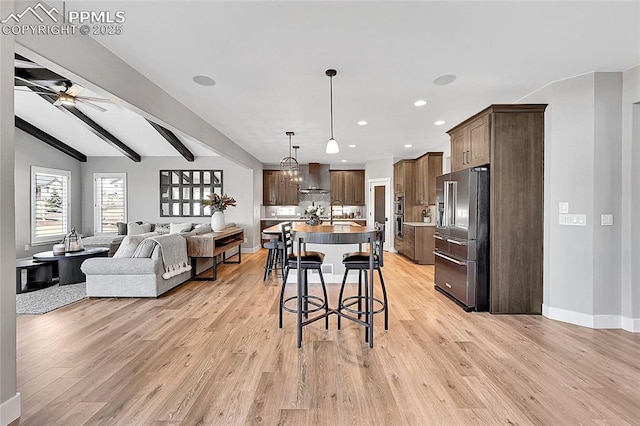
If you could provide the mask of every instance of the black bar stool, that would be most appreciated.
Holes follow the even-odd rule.
[[[325,284],[321,268],[324,258],[324,253],[314,251],[301,251],[301,269],[303,270],[304,288],[302,313],[306,319],[310,313],[325,310],[325,328],[328,329],[328,298]],[[292,226],[290,222],[281,224],[281,228],[282,242],[284,247],[285,261],[285,267],[283,275],[283,282],[280,295],[279,314],[279,328],[283,327],[283,310],[293,313],[298,313],[297,309],[286,305],[292,301],[297,302],[297,295],[284,299],[285,287],[290,269],[297,269],[297,254],[293,252],[293,241],[291,231]],[[322,287],[323,296],[309,295],[308,286],[308,271],[310,269],[318,271]],[[302,250],[302,246],[297,249]]]
[[[364,296],[362,293],[362,279],[363,271],[369,270],[369,252],[352,252],[343,254],[343,263],[346,268],[339,295],[338,308],[338,313],[343,310],[357,315],[359,320],[362,315],[368,316],[367,305],[368,307],[367,299],[369,296],[366,290]],[[371,295],[377,307],[372,314],[384,313],[384,328],[388,331],[388,302],[386,289],[381,270],[383,263],[383,247],[385,240],[385,224],[376,223],[377,238],[373,248],[374,252],[374,267],[378,272],[383,297],[382,300]],[[358,270],[358,291],[357,295],[344,297],[344,293],[347,276],[350,270]],[[368,274],[364,273],[364,282],[365,290],[368,289]],[[338,314],[338,330],[341,326],[341,316]]]
[[[276,276],[279,269],[283,275],[284,269],[284,246],[279,236],[270,235],[266,234],[262,234],[262,239],[269,240],[262,244],[264,248],[268,250],[267,258],[264,271],[263,281],[266,281],[267,277],[272,271],[276,271]]]

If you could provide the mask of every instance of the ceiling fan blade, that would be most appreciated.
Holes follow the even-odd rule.
[[[20,81],[28,85],[38,87],[46,90],[53,93],[57,94],[57,92],[53,90],[48,87],[32,81],[15,75],[15,79]]]
[[[101,112],[105,112],[108,110],[92,103],[79,98],[76,98],[76,101],[95,109]]]
[[[65,93],[74,97],[78,96],[84,89],[83,87],[79,85],[74,83],[71,87],[66,90]]]
[[[14,88],[15,91],[18,92],[30,93],[39,94],[58,97],[57,96],[59,95],[57,93],[51,92],[46,92],[36,91],[28,89],[25,90],[17,88]]]
[[[83,96],[77,96],[76,99],[81,99],[86,101],[99,102],[105,102],[112,103],[111,99],[99,98]]]

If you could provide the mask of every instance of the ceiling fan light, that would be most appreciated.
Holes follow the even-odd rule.
[[[75,105],[75,98],[69,95],[65,94],[61,94],[58,98],[58,101],[60,101],[60,103],[67,105],[71,105],[71,106]]]
[[[328,142],[326,148],[326,153],[329,154],[335,154],[339,153],[339,147],[335,139],[331,138]]]

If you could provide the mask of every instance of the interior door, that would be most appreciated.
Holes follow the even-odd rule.
[[[369,182],[368,218],[369,218],[367,225],[372,228],[376,222],[385,223],[385,249],[389,249],[395,240],[391,237],[394,235],[395,225],[391,217],[392,213],[391,208],[391,183],[390,178],[381,178],[379,179],[370,179]]]

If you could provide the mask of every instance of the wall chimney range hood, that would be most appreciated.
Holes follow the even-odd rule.
[[[329,194],[330,182],[329,165],[322,165],[318,163],[309,163],[305,170],[305,166],[302,166],[303,172],[303,181],[298,192],[306,194]]]

